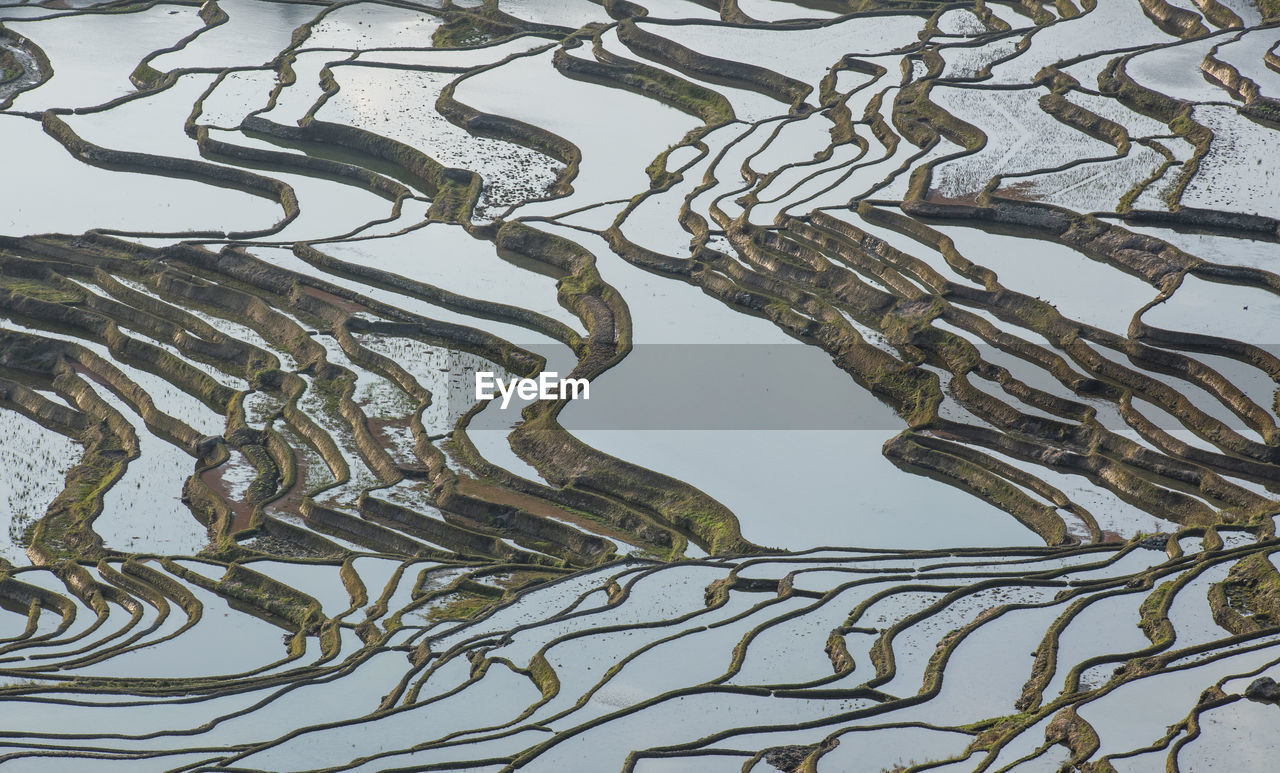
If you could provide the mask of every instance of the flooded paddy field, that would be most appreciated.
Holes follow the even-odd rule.
[[[219,0],[128,3],[0,0],[0,766],[9,771],[845,771],[1270,770],[1280,716],[1280,339],[1280,6],[1271,0],[794,0]],[[585,394],[477,395],[480,377],[581,379]]]

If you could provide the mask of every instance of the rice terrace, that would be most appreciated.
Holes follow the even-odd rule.
[[[42,0],[0,0],[0,771],[427,771],[633,773],[1168,772],[1277,770],[1280,750],[1280,0]]]

